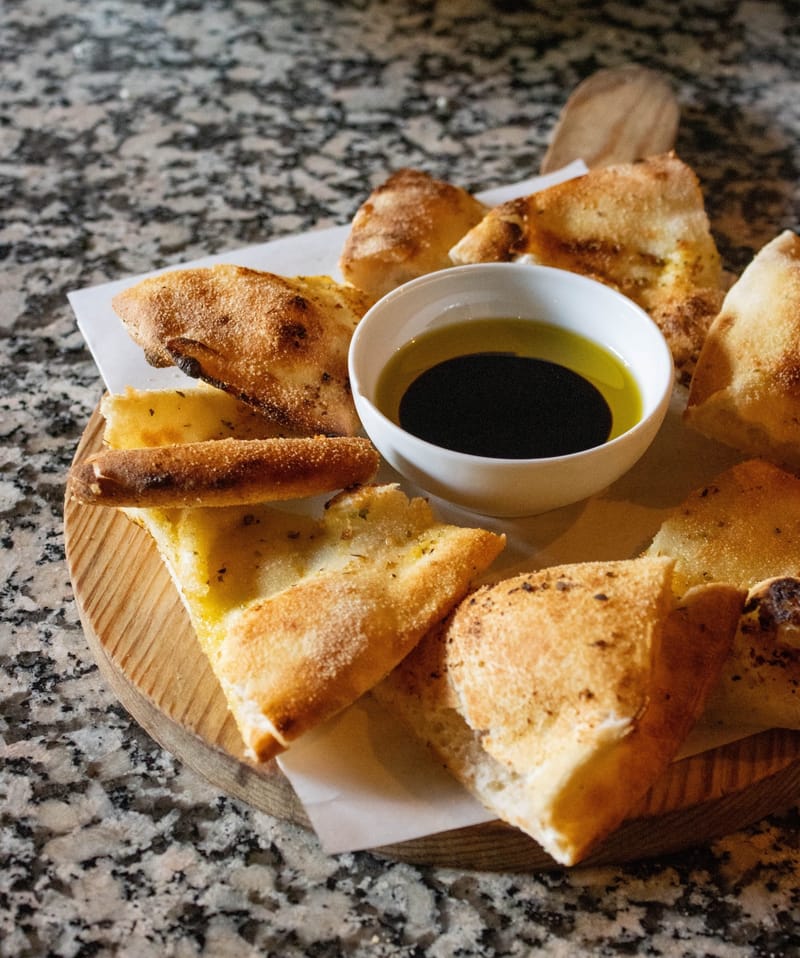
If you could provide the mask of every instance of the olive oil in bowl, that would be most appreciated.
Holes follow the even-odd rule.
[[[422,333],[395,352],[376,383],[376,406],[401,428],[436,446],[488,458],[535,459],[568,455],[598,446],[630,430],[642,416],[642,400],[636,381],[623,361],[608,349],[569,329],[533,320],[515,318],[464,321]]]

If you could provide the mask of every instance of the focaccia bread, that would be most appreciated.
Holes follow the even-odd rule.
[[[450,253],[453,264],[495,261],[524,261],[557,267],[589,276],[621,291],[649,313],[664,333],[678,369],[688,375],[723,299],[723,277],[720,257],[712,236],[699,182],[693,171],[671,152],[635,163],[620,164],[591,170],[582,176],[498,206],[456,244]]]
[[[702,582],[725,582],[747,593],[745,607],[732,648],[701,720],[708,725],[800,728],[800,479],[765,460],[744,461],[719,475],[706,486],[693,492],[662,524],[646,553],[651,556],[670,557],[675,561],[675,588],[680,592]]]
[[[477,590],[461,602],[444,626],[427,637],[373,694],[397,711],[465,785],[499,817],[532,835],[557,862],[570,865],[582,860],[599,841],[617,827],[670,762],[698,717],[729,649],[742,603],[742,593],[726,587],[698,589],[677,604],[671,585],[672,561],[646,558],[622,561],[578,563],[520,575]]]
[[[444,617],[504,547],[504,536],[438,522],[425,499],[409,499],[394,485],[360,487],[332,499],[321,517],[278,510],[265,505],[213,508],[124,510],[129,517],[149,531],[181,594],[201,646],[221,686],[248,751],[260,761],[274,757],[304,733],[353,702],[389,672],[434,624]]]
[[[379,456],[368,439],[357,437],[317,437],[249,439],[228,438],[152,448],[110,449],[96,453],[72,465],[67,478],[67,496],[86,504],[120,507],[125,506],[144,507],[225,506],[311,497],[371,481],[379,468]]]
[[[422,171],[411,169],[400,169],[374,190],[356,212],[338,264],[345,279],[377,298],[411,279],[452,265],[449,256],[449,249],[485,216],[486,207],[464,189],[437,179]]]
[[[264,411],[286,428],[307,433],[354,435],[360,426],[351,395],[347,366],[348,348],[356,325],[373,300],[363,292],[323,276],[289,278],[232,265],[175,270],[146,279],[114,296],[113,307],[123,321],[132,339],[143,348],[147,361],[154,366],[176,365],[190,377],[209,383]]]
[[[775,576],[800,576],[800,478],[764,460],[754,459],[740,463],[721,473],[706,485],[693,491],[661,524],[646,552],[649,556],[667,556],[675,560],[675,588],[679,593],[695,585],[713,582],[724,582],[746,591],[759,582]]]
[[[749,590],[734,641],[732,653],[725,663],[719,680],[712,691],[702,717],[704,724],[711,726],[745,725],[754,728],[779,728],[800,729],[800,578],[780,576],[758,583]]]
[[[800,470],[800,236],[787,229],[761,249],[727,294],[720,313],[713,323],[700,354],[692,380],[685,416],[686,423],[706,435],[753,456],[761,456]]]

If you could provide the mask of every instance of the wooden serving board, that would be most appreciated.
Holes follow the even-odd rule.
[[[217,787],[271,815],[309,827],[307,815],[289,783],[274,762],[261,766],[248,760],[220,688],[200,650],[179,596],[148,534],[114,509],[84,506],[68,501],[65,505],[65,537],[67,560],[82,624],[101,673],[128,712],[162,746]],[[736,830],[792,803],[800,793],[800,732],[771,730],[675,763],[638,806],[634,814],[584,864],[615,863],[672,852]],[[378,854],[406,862],[485,870],[535,870],[555,867],[551,858],[531,839],[515,829],[497,821],[375,849]],[[75,454],[79,460],[102,446],[103,419],[96,409]]]

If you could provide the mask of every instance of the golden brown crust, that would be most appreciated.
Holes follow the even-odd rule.
[[[377,297],[416,277],[450,266],[449,250],[464,234],[481,220],[487,209],[479,201],[461,188],[434,178],[420,170],[400,169],[374,190],[356,212],[340,258],[340,268],[344,277],[355,286]]]
[[[725,292],[721,289],[708,287],[666,296],[650,308],[650,314],[661,330],[669,346],[682,384],[688,386],[709,329],[722,306]]]
[[[653,642],[672,603],[670,560],[649,560],[641,562],[580,563],[543,569],[478,589],[455,613],[447,635],[447,669],[460,700],[460,710],[472,728],[483,734],[483,746],[498,759],[521,769],[538,753],[543,739],[559,724],[565,731],[583,723],[589,736],[613,715],[620,721],[630,724],[646,703]]]
[[[232,438],[161,447],[102,451],[72,466],[68,475],[67,494],[74,499],[87,504],[123,507],[225,506],[308,497],[370,481],[378,470],[379,457],[369,440],[355,437],[284,438],[239,440]]]
[[[699,182],[692,170],[671,153],[638,162],[594,169],[582,176],[495,208],[451,250],[454,264],[522,259],[581,273],[620,290],[652,315],[666,336],[678,367],[691,364],[718,309],[723,280],[720,259],[710,231]]]
[[[604,837],[620,825],[635,804],[664,773],[702,714],[730,650],[743,599],[743,594],[722,584],[692,589],[671,612],[663,625],[663,633],[653,656],[646,700],[629,733],[619,740],[611,751],[601,751],[595,760],[575,770],[574,780],[569,782],[552,807],[552,827],[565,838],[560,846],[566,849],[571,864],[584,857]]]
[[[310,433],[353,435],[359,427],[347,374],[347,354],[353,330],[373,299],[355,288],[338,284],[328,277],[285,277],[231,265],[179,270],[149,278],[115,296],[113,306],[150,363],[157,366],[176,365],[189,375],[215,386],[259,408],[289,428]]]
[[[748,594],[729,657],[702,716],[705,725],[800,728],[800,479],[765,460],[749,460],[725,471],[704,487],[693,492],[660,527],[647,554],[672,557],[676,564],[674,587],[678,593],[704,582],[725,582]]]
[[[762,456],[795,469],[800,469],[800,356],[797,345],[800,338],[800,237],[788,229],[768,243],[754,258],[727,294],[721,309],[708,334],[693,375],[685,417],[686,423],[708,436],[755,456]]]

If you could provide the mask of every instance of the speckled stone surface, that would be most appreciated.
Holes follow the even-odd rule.
[[[781,229],[800,226],[800,8],[797,3],[736,0],[609,2],[301,0],[147,0],[3,0],[0,4],[0,263],[0,444],[1,628],[0,635],[0,955],[357,956],[786,955],[800,954],[800,856],[797,807],[738,833],[664,860],[564,873],[495,875],[390,863],[362,853],[327,858],[311,835],[223,796],[155,745],[127,716],[100,679],[80,627],[64,559],[61,506],[65,471],[102,386],[67,304],[66,291],[321,225],[346,222],[370,187],[398,165],[418,166],[474,189],[535,173],[559,110],[571,88],[596,68],[633,60],[669,74],[683,106],[678,151],[700,174],[713,226],[728,268],[739,271],[757,248]]]

